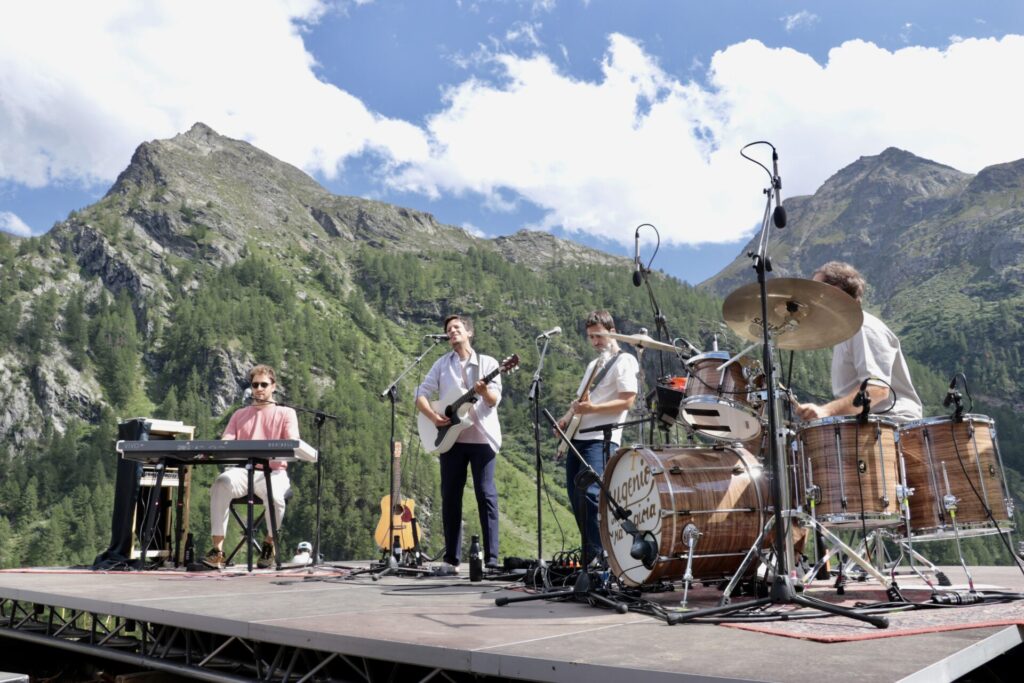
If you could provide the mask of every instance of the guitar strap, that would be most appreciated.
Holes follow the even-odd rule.
[[[609,362],[605,364],[593,381],[590,385],[589,390],[591,391],[598,386],[608,373],[619,357],[623,352],[621,349]]]

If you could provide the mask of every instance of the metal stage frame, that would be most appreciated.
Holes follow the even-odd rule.
[[[493,600],[517,585],[499,581],[470,582],[466,576],[420,577],[327,575],[306,570],[287,572],[188,573],[180,571],[100,572],[53,569],[0,571],[0,654],[18,642],[89,661],[108,660],[138,671],[149,670],[204,681],[483,681],[514,680],[603,683],[642,679],[646,683],[691,683],[769,681],[817,683],[827,671],[855,672],[858,681],[921,683],[955,680],[1010,651],[1017,668],[1024,654],[1024,626],[1006,625],[835,643],[822,643],[707,624],[670,625],[640,613],[619,614],[576,602],[542,602],[496,607]],[[979,568],[974,571],[979,581],[1020,591],[1024,581],[1013,567]],[[956,568],[947,569],[956,582]]]

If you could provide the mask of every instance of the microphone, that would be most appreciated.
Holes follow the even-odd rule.
[[[424,339],[430,339],[436,341],[445,341],[449,339],[448,334],[428,334],[424,335]]]
[[[630,551],[630,556],[634,559],[641,561],[646,568],[652,569],[657,558],[658,542],[650,531],[641,532],[638,529],[632,536],[633,541]]]
[[[774,170],[773,185],[775,190],[776,202],[776,206],[773,212],[773,223],[779,229],[785,228],[787,221],[787,217],[785,209],[781,204],[781,179],[778,172],[778,153],[773,146],[773,172]]]
[[[560,326],[557,326],[553,328],[538,335],[535,339],[549,338],[556,335],[561,334],[562,330]]]
[[[634,267],[634,271],[632,277],[633,284],[637,287],[641,286],[643,277],[642,270],[642,266],[640,258],[639,235],[639,225],[635,232],[635,244]]]
[[[943,407],[948,408],[956,399],[956,385],[957,377],[955,374],[950,382],[948,390],[943,402]]]
[[[861,411],[858,416],[860,423],[866,423],[871,407],[871,400],[866,390],[870,377],[862,382],[858,391],[853,400],[854,407],[861,407]]]
[[[252,403],[253,392],[251,387],[247,387],[243,393],[243,404],[247,405]]]

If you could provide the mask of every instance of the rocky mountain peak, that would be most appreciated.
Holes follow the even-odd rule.
[[[822,196],[845,194],[854,194],[903,200],[909,197],[944,197],[957,193],[965,187],[971,176],[953,168],[915,155],[907,151],[893,147],[889,147],[876,156],[863,156],[853,163],[843,168],[827,180],[815,195]]]

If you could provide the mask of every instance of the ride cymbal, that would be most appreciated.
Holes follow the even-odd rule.
[[[811,350],[831,347],[849,338],[859,330],[863,322],[863,313],[859,302],[837,287],[814,280],[794,278],[780,278],[766,281],[768,324],[776,348],[787,350]],[[741,337],[750,341],[762,341],[762,311],[759,283],[752,283],[741,287],[728,295],[723,305],[723,316],[727,325]]]

